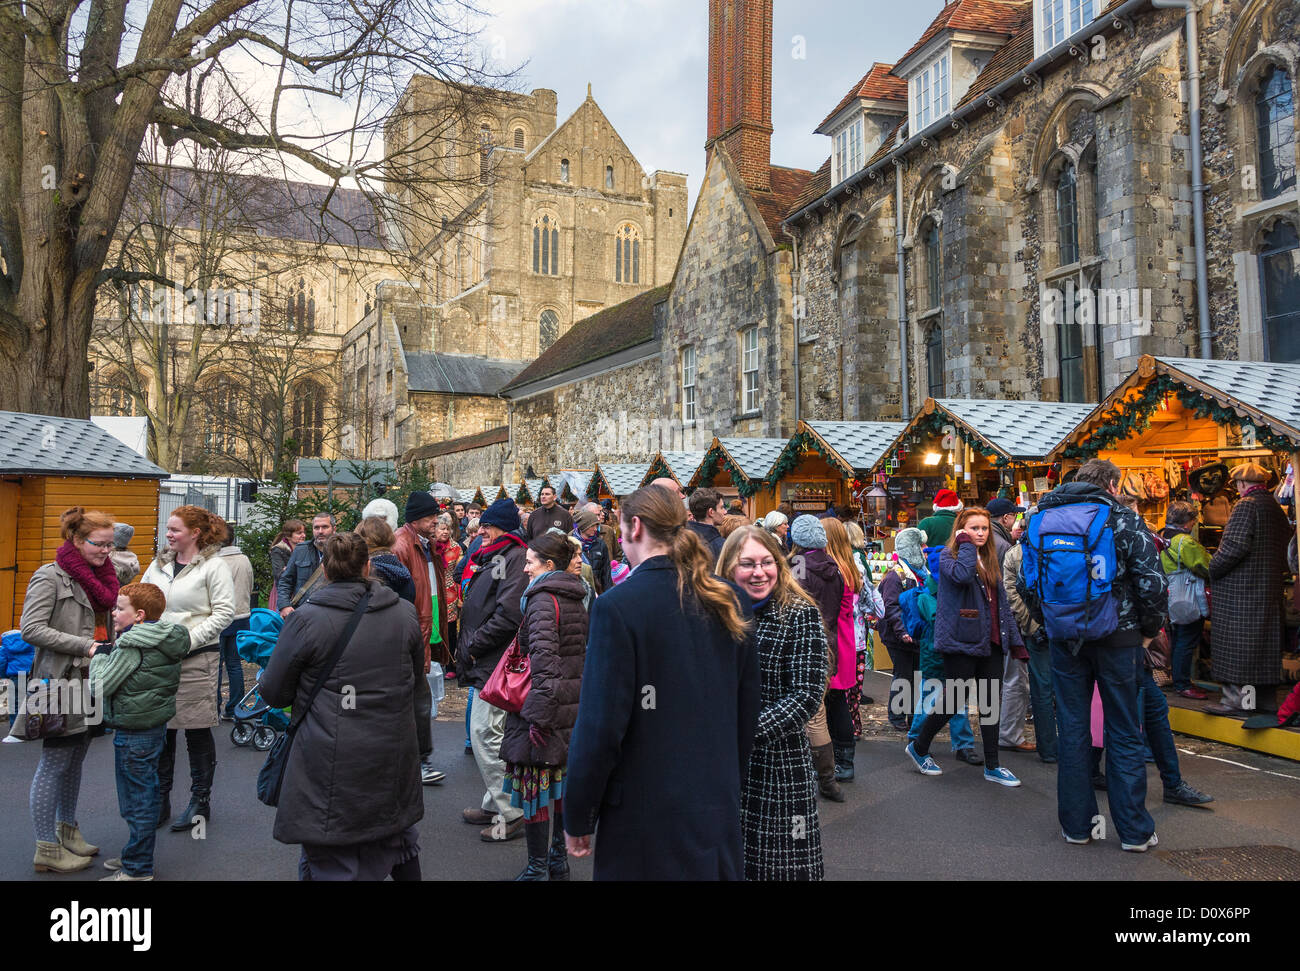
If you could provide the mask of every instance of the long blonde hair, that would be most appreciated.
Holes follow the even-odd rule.
[[[813,600],[796,580],[774,535],[764,528],[750,524],[737,527],[728,537],[719,555],[716,574],[727,579],[734,580],[734,574],[742,550],[751,539],[760,543],[773,557],[777,564],[778,575],[772,596],[778,605],[785,606],[801,602],[816,605]]]
[[[971,518],[984,517],[990,528],[989,536],[983,547],[977,547],[977,569],[981,580],[987,585],[1001,584],[1001,571],[991,527],[992,518],[986,509],[977,506],[965,508],[958,513],[950,536],[946,545],[949,554],[955,559],[957,555],[957,535]]]
[[[835,562],[845,582],[855,594],[861,592],[863,585],[863,579],[854,559],[848,532],[842,522],[835,518],[828,518],[821,521],[827,537],[827,553]]]
[[[670,547],[670,556],[676,569],[679,601],[684,607],[688,588],[704,609],[713,614],[734,640],[740,641],[749,635],[750,625],[742,614],[735,591],[711,573],[712,557],[697,535],[686,527],[686,509],[674,494],[663,488],[652,485],[637,490],[621,502],[620,517],[629,524],[638,517],[648,535],[655,540]]]

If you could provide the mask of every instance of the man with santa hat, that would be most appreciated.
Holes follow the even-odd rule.
[[[965,506],[954,491],[947,489],[940,489],[933,500],[934,513],[920,522],[918,527],[925,532],[930,546],[937,547],[946,544],[952,532],[956,516]]]

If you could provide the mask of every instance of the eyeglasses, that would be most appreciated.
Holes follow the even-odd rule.
[[[85,544],[103,550],[108,550],[114,547],[113,541],[103,542],[96,542],[88,540],[84,540]]]
[[[776,565],[775,559],[769,557],[761,561],[756,561],[742,559],[738,561],[738,567],[742,569],[749,570],[761,569],[766,570],[773,569]]]

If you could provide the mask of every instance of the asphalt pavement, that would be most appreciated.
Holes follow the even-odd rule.
[[[932,749],[945,775],[926,778],[909,769],[898,738],[866,739],[857,746],[856,781],[846,784],[846,804],[819,803],[827,877],[838,880],[940,879],[1186,880],[1185,874],[1163,858],[1168,850],[1282,845],[1300,851],[1300,764],[1264,755],[1177,738],[1180,749],[1196,748],[1203,754],[1182,753],[1182,770],[1189,782],[1217,797],[1207,810],[1163,804],[1158,773],[1149,765],[1148,806],[1157,824],[1161,852],[1123,853],[1111,826],[1110,839],[1084,847],[1064,844],[1056,816],[1055,769],[1031,754],[1003,752],[1003,761],[1024,783],[1014,790],[984,782],[982,771],[952,759],[945,733]],[[164,830],[158,836],[155,871],[159,880],[295,880],[299,848],[278,843],[271,837],[275,810],[258,803],[254,781],[265,756],[251,748],[234,748],[227,727],[219,731],[212,815],[204,840]],[[495,845],[481,842],[478,829],[461,822],[461,809],[479,804],[484,789],[472,757],[465,753],[463,723],[442,720],[434,724],[435,764],[448,775],[443,785],[424,788],[425,815],[420,824],[423,872],[426,880],[508,880],[526,863],[523,838]],[[41,751],[38,743],[0,744],[0,879],[75,882],[104,876],[98,861],[119,854],[127,830],[117,810],[111,738],[93,741],[84,769],[78,820],[86,837],[103,848],[94,868],[64,876],[34,874],[31,864],[34,847],[27,804],[29,784]],[[178,746],[177,784],[187,790],[188,769],[183,744]],[[574,880],[591,879],[591,861],[571,860]],[[1104,793],[1098,793],[1101,813],[1108,813]]]

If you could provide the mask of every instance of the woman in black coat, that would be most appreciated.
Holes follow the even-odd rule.
[[[303,844],[298,874],[305,880],[382,880],[391,873],[395,879],[419,879],[417,822],[423,817],[414,686],[424,675],[424,646],[414,607],[368,576],[370,569],[365,541],[348,532],[328,539],[323,562],[327,583],[288,617],[260,683],[261,696],[273,707],[293,706],[299,716],[330,655],[368,589],[371,595],[367,609],[313,704],[303,717],[287,759],[273,834],[278,842]]]
[[[523,620],[517,638],[518,647],[530,660],[531,685],[520,713],[507,712],[500,754],[506,765],[504,791],[524,813],[528,861],[519,881],[567,880],[569,875],[563,825],[564,778],[570,737],[577,715],[588,627],[583,601],[587,590],[580,579],[565,571],[575,551],[566,537],[548,532],[531,541],[526,551],[525,572],[530,579],[521,602]]]

